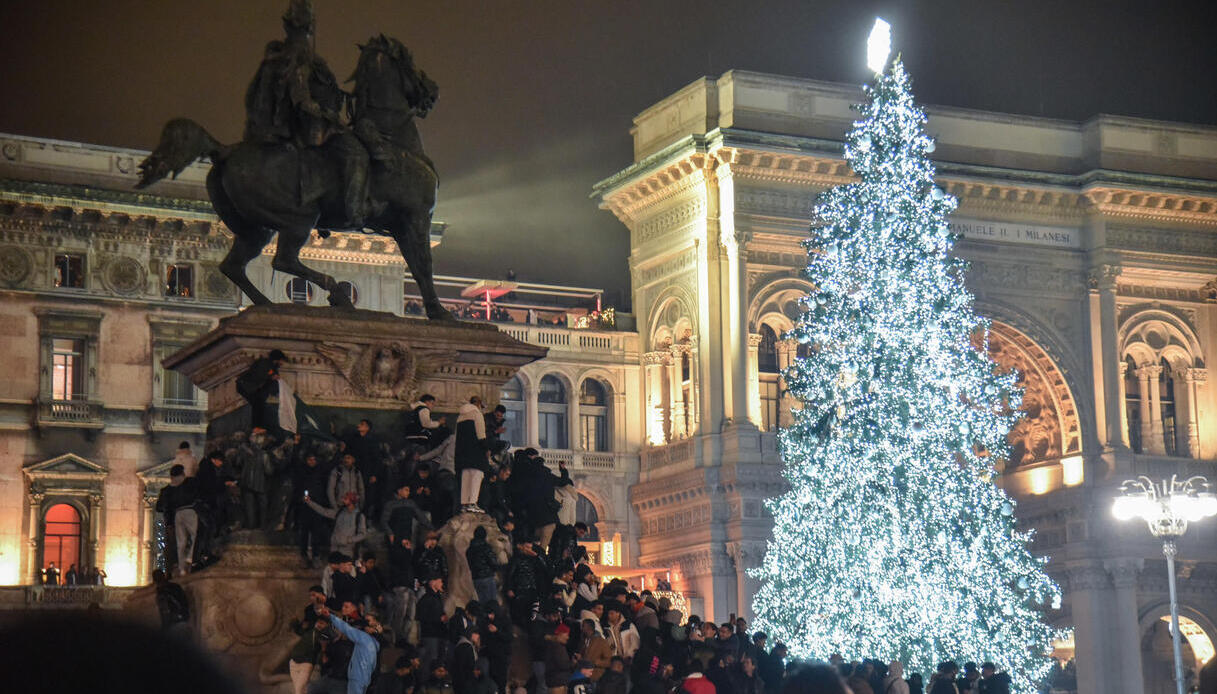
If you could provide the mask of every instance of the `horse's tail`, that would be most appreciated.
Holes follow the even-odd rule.
[[[190,119],[179,118],[169,121],[163,128],[160,141],[156,149],[139,164],[140,178],[135,188],[142,189],[170,175],[174,178],[189,165],[204,156],[209,156],[215,162],[224,156],[230,148],[219,143],[201,126]]]

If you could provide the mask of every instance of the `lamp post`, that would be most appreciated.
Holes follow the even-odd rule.
[[[1217,514],[1217,499],[1205,477],[1195,476],[1181,482],[1173,474],[1169,481],[1165,480],[1157,485],[1145,475],[1123,483],[1113,504],[1113,515],[1120,520],[1139,518],[1146,521],[1153,536],[1162,540],[1167,563],[1175,678],[1177,694],[1184,694],[1184,686],[1174,560],[1177,552],[1176,541],[1183,536],[1189,523]]]

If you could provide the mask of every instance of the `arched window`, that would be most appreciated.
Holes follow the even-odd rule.
[[[779,365],[777,349],[778,338],[775,330],[766,324],[761,324],[760,339],[758,347],[758,370],[762,373],[779,373]]]
[[[507,409],[504,421],[505,431],[502,437],[507,440],[510,446],[517,447],[526,445],[524,389],[520,379],[514,375],[502,388],[500,394],[500,403]]]
[[[1180,448],[1177,444],[1175,396],[1175,391],[1172,367],[1163,357],[1160,362],[1161,370],[1158,382],[1165,451],[1167,456],[1174,456],[1178,454]]]
[[[583,538],[583,541],[592,542],[600,542],[597,526],[599,519],[594,505],[584,494],[579,494],[576,503],[576,521],[585,523],[588,527],[589,531],[588,535]]]
[[[603,452],[610,450],[609,423],[609,402],[606,388],[601,382],[593,378],[588,378],[583,381],[580,391],[579,406],[580,423],[583,451]]]
[[[337,286],[337,290],[348,298],[352,305],[358,305],[359,294],[356,286],[352,283],[348,281],[340,281]]]
[[[44,517],[42,562],[41,570],[49,569],[52,564],[63,573],[71,566],[81,562],[82,535],[82,526],[80,514],[71,504],[59,503],[48,508]]]
[[[538,395],[538,424],[539,444],[541,448],[556,449],[569,449],[567,411],[568,396],[565,386],[557,376],[547,375],[541,379]]]
[[[293,278],[286,284],[286,291],[287,297],[292,303],[303,304],[307,304],[312,302],[314,294],[314,285],[303,278]]]
[[[757,357],[759,398],[761,409],[761,426],[764,431],[775,431],[779,424],[780,390],[779,376],[781,367],[778,356],[778,337],[776,331],[766,323],[760,326],[760,339]]]
[[[1138,376],[1136,372],[1138,367],[1131,355],[1126,361],[1125,376],[1125,405],[1128,427],[1129,448],[1138,454],[1142,452],[1143,444],[1141,433],[1142,426],[1141,422],[1140,403],[1141,396]]]

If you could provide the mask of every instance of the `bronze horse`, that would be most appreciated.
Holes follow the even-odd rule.
[[[394,237],[420,290],[428,319],[451,320],[452,316],[441,306],[434,288],[430,244],[431,217],[435,206],[438,177],[431,161],[426,157],[414,119],[424,117],[433,106],[438,92],[436,85],[415,67],[409,51],[395,39],[377,36],[363,46],[353,80],[355,85],[348,112],[359,134],[379,140],[382,145],[372,153],[369,183],[370,209],[362,229],[352,229],[344,217],[343,189],[337,156],[328,156],[326,146],[311,148],[243,142],[223,146],[194,121],[179,118],[166,123],[156,150],[140,164],[140,189],[171,175],[175,176],[204,155],[213,163],[207,178],[208,194],[218,215],[234,235],[234,244],[219,268],[256,304],[274,303],[251,283],[244,268],[279,233],[273,268],[305,279],[327,290],[331,306],[352,307],[332,276],[304,266],[298,256],[313,230],[365,230]]]

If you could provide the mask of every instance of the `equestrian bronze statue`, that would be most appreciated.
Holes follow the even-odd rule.
[[[246,126],[243,141],[227,146],[216,141],[203,127],[186,118],[167,122],[157,148],[140,165],[139,189],[150,185],[206,156],[213,164],[207,178],[208,195],[218,215],[235,237],[233,246],[221,264],[221,271],[257,305],[274,303],[251,283],[244,269],[278,233],[273,269],[306,279],[327,291],[331,306],[352,307],[333,277],[303,265],[298,255],[315,228],[324,238],[332,230],[360,231],[393,236],[419,288],[428,318],[450,320],[434,289],[429,233],[439,177],[424,151],[414,119],[426,117],[438,95],[438,86],[414,65],[411,54],[398,40],[377,35],[361,46],[351,94],[343,91],[327,65],[313,50],[314,19],[310,0],[293,0],[283,19],[286,39],[270,43],[246,95]]]

